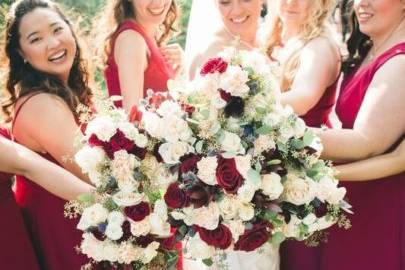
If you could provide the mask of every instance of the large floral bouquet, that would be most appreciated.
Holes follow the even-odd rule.
[[[173,249],[175,243],[168,220],[167,207],[160,194],[158,189],[154,188],[153,180],[163,179],[167,181],[170,174],[163,166],[160,170],[150,171],[154,158],[148,153],[151,143],[147,136],[129,122],[126,114],[121,110],[112,108],[109,102],[99,102],[98,107],[98,113],[93,116],[87,124],[81,150],[76,154],[75,159],[97,189],[94,194],[82,196],[78,202],[71,203],[68,208],[81,216],[77,228],[83,231],[83,239],[80,246],[80,251],[92,259],[93,263],[104,264],[107,269],[121,269],[124,265],[129,269],[144,269],[143,267],[162,269],[176,263],[177,255]]]
[[[192,258],[200,258],[210,265],[212,257],[221,252],[231,250],[254,251],[267,242],[278,244],[288,238],[303,240],[337,222],[347,223],[341,210],[349,207],[343,199],[346,192],[344,188],[339,188],[332,169],[327,162],[319,159],[322,146],[319,140],[293,112],[291,108],[281,106],[279,88],[270,66],[262,55],[256,52],[238,51],[232,49],[222,52],[219,57],[209,60],[202,68],[199,76],[190,83],[174,82],[169,83],[171,97],[149,98],[143,104],[140,125],[155,141],[154,145],[156,161],[171,171],[171,179],[163,196],[169,210],[169,221],[176,229],[176,240],[184,240],[186,255]]]

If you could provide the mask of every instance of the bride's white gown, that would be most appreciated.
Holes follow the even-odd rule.
[[[235,270],[279,270],[279,251],[278,247],[276,248],[269,244],[265,244],[260,252],[251,252],[249,253],[241,251],[237,251],[228,253],[226,263],[227,267],[224,269]],[[202,262],[198,261],[193,261],[185,259],[184,262],[184,270],[221,270],[220,266],[215,264],[210,267],[205,266]]]

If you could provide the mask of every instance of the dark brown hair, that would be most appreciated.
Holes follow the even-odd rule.
[[[136,19],[136,15],[131,1],[125,0],[109,0],[101,12],[98,17],[97,24],[102,26],[103,29],[108,32],[102,33],[94,33],[96,43],[104,44],[103,49],[97,48],[98,57],[105,61],[107,57],[111,52],[111,38],[123,22],[128,19]],[[177,19],[179,16],[179,10],[175,0],[172,1],[165,19],[160,30],[161,33],[158,37],[156,41],[159,46],[172,37],[173,33],[177,31],[176,26]],[[93,29],[97,29],[94,26]]]
[[[11,119],[11,111],[18,98],[25,96],[31,93],[39,91],[56,95],[63,99],[75,115],[76,107],[81,103],[88,105],[90,103],[91,95],[89,84],[90,77],[87,68],[87,64],[82,58],[82,54],[78,39],[73,30],[71,24],[55,3],[47,0],[19,0],[12,5],[6,19],[5,42],[5,50],[7,70],[5,73],[5,99],[2,103],[2,109],[9,122]],[[55,12],[68,24],[76,42],[76,54],[70,72],[67,85],[55,76],[35,69],[30,64],[25,62],[19,52],[20,48],[20,36],[19,29],[22,18],[37,8],[44,8],[49,9]]]
[[[346,42],[348,53],[344,60],[342,64],[342,70],[345,75],[349,74],[359,66],[360,66],[370,50],[372,46],[372,42],[369,36],[363,34],[360,30],[358,21],[353,9],[353,0],[342,0],[339,4],[340,11],[341,17],[343,36],[345,37],[349,35]]]

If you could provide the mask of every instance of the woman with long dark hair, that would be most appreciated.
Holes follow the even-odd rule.
[[[77,107],[81,104],[89,105],[91,96],[88,73],[77,38],[70,23],[54,2],[44,0],[19,0],[12,5],[6,20],[5,51],[8,62],[4,95],[7,99],[2,106],[3,110],[12,124],[12,134],[17,142],[38,153],[47,159],[65,168],[82,179],[88,179],[82,173],[78,165],[71,160],[75,152],[74,145],[75,137],[79,132]],[[75,247],[80,243],[81,234],[76,228],[77,221],[64,218],[64,207],[65,201],[55,196],[25,177],[19,176],[16,181],[16,199],[23,212],[24,217],[41,269],[79,269],[86,262],[85,257],[77,254]],[[59,182],[55,176],[54,182]]]

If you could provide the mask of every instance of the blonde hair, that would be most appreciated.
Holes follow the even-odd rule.
[[[282,91],[287,91],[291,86],[299,66],[299,60],[301,51],[309,41],[322,35],[327,34],[328,25],[327,20],[332,11],[332,10],[335,5],[335,0],[311,0],[311,4],[310,11],[306,19],[302,24],[299,34],[298,39],[302,42],[281,65],[281,72],[282,76],[280,79],[280,83]],[[267,55],[271,58],[274,49],[282,44],[281,37],[283,26],[281,19],[277,14],[271,19],[270,18],[271,28],[267,41],[266,48]],[[274,7],[268,11],[274,14],[277,13]]]

